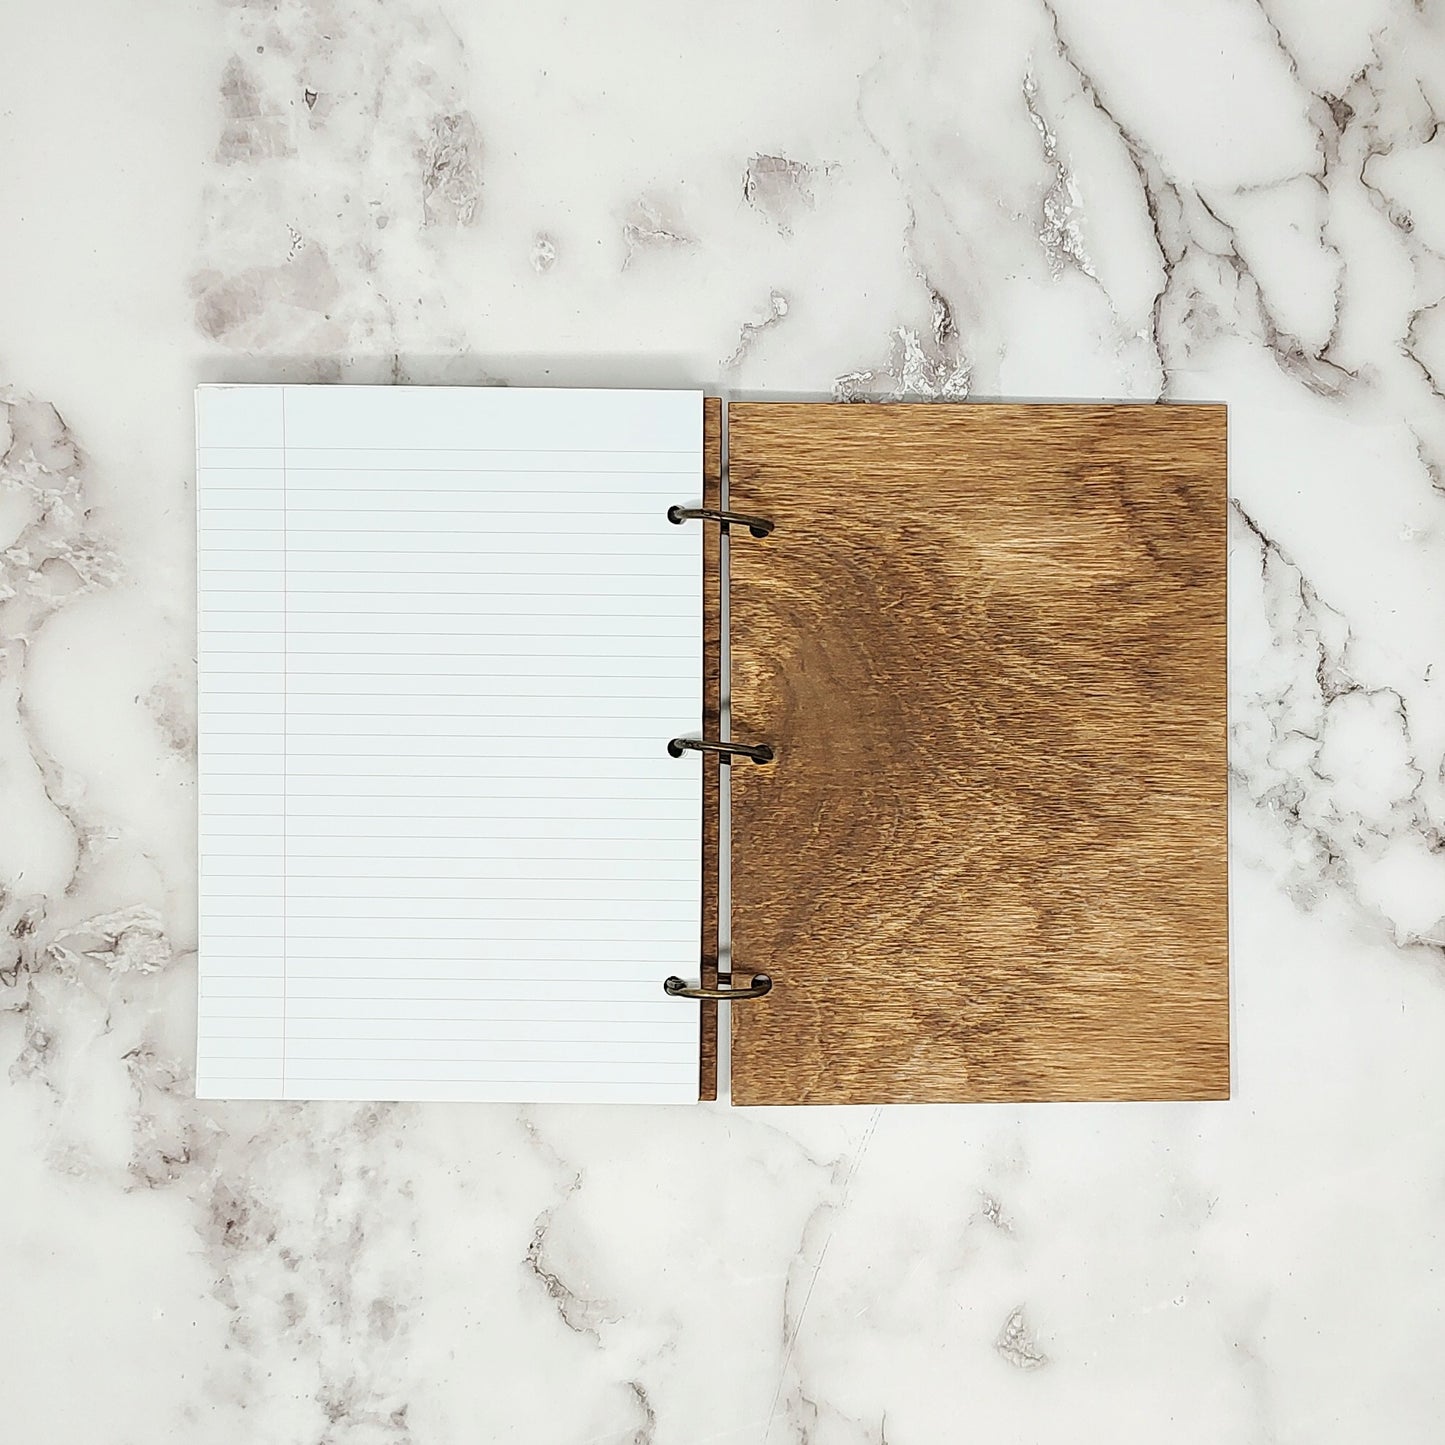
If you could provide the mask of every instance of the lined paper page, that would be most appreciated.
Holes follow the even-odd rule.
[[[668,757],[666,740],[695,729],[701,688],[700,528],[670,525],[665,509],[700,492],[703,407],[698,393],[282,386],[198,389],[200,769],[200,989],[197,1093],[203,1097],[434,1100],[695,1101],[698,1082],[697,1009],[663,995],[661,981],[698,956],[701,794],[695,763]]]

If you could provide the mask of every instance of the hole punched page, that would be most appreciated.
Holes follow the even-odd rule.
[[[663,994],[661,981],[697,958],[702,806],[696,764],[668,756],[666,740],[695,727],[701,687],[701,530],[670,525],[666,507],[698,495],[702,465],[702,396],[692,392],[263,386],[198,390],[200,985],[197,1091],[201,1097],[542,1101],[694,1101],[698,1096],[698,1015]]]

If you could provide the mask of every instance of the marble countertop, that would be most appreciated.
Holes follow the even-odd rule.
[[[0,62],[0,1061],[0,1290],[7,1330],[0,1414],[7,1437],[48,1442],[530,1442],[1415,1441],[1437,1438],[1445,1397],[1445,778],[1445,9],[1435,0],[1054,0],[488,6],[452,0],[63,0],[9,10]],[[838,396],[1210,398],[1230,403],[1234,1101],[1224,1106],[786,1110],[217,1105],[192,1098],[195,1006],[193,384],[228,379],[639,383]]]

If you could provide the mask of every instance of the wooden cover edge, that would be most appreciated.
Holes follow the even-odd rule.
[[[720,769],[704,760],[701,775],[702,796],[700,977],[703,987],[717,987],[718,974],[720,852]],[[712,525],[702,525],[702,737],[720,737],[721,715],[721,585],[721,529]],[[721,507],[722,405],[719,397],[703,397],[703,507]],[[717,1100],[718,1044],[718,1005],[707,1000],[699,1003],[699,1101]]]

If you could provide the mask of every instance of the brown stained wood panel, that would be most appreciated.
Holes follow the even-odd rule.
[[[721,706],[721,538],[718,526],[692,523],[702,526],[702,610],[703,628],[702,737],[720,737]],[[719,936],[719,774],[706,758],[701,769],[703,831],[701,843],[702,895],[700,950],[700,978],[704,987],[717,987]],[[703,400],[703,463],[702,498],[704,507],[717,508],[721,505],[722,414],[720,398],[708,397]],[[699,1098],[705,1102],[717,1099],[718,1006],[706,1000],[696,1005],[677,1000],[677,1006],[699,1008]]]
[[[1217,406],[735,404],[728,409],[729,506],[777,519],[773,536],[733,542],[730,580],[732,737],[777,748],[774,763],[731,768],[733,977],[770,972],[772,993],[732,1009],[732,1100],[736,1103],[1227,1098],[1229,1090],[1226,828],[1225,557],[1225,408]]]

